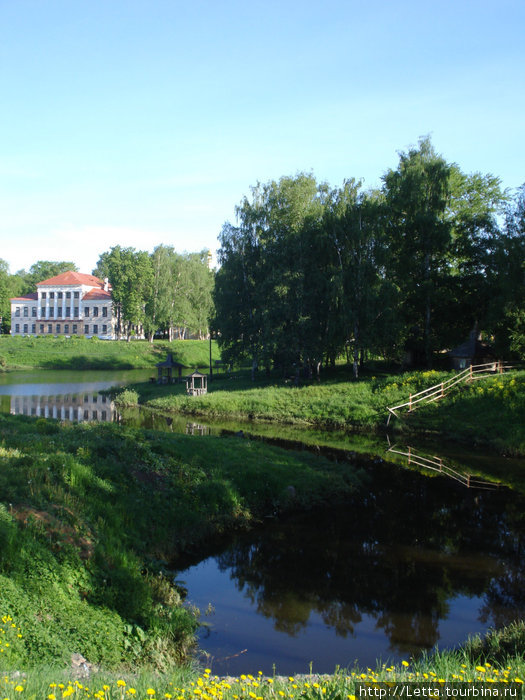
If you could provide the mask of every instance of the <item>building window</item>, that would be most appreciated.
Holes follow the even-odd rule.
[[[15,332],[18,333],[20,332],[20,324],[16,324],[15,327]]]
[[[41,309],[41,316],[44,317],[45,317],[45,306],[42,306]]]
[[[52,332],[52,324],[48,324],[48,334],[52,334],[53,330]]]
[[[36,306],[33,306],[32,309],[32,314],[31,314],[34,319],[37,315],[37,310]]]
[[[90,313],[89,315],[89,307],[85,307],[84,310],[84,315],[86,318],[89,317]]]
[[[57,307],[57,318],[62,318],[62,307]]]
[[[41,294],[41,298],[44,299],[46,299],[46,292],[42,292]]]
[[[23,315],[24,317],[28,317],[29,313],[28,307],[26,306],[24,307],[23,308]]]
[[[64,332],[65,334],[69,334],[69,324],[65,324],[64,327]]]
[[[98,334],[98,326],[96,323],[93,327],[93,334]]]
[[[36,324],[32,324],[32,329],[31,331],[34,336],[36,333]]]
[[[102,307],[102,315],[103,317],[107,317],[108,313],[107,314],[108,310],[107,307]]]
[[[102,325],[102,334],[107,334],[107,325]]]
[[[49,294],[49,298],[52,299],[54,299],[55,294],[54,292],[50,292]]]
[[[62,292],[58,292],[57,294],[57,298],[59,299],[63,299],[63,294]]]
[[[59,334],[61,333],[61,328],[60,324],[56,324],[56,333]]]
[[[72,328],[72,332],[75,336],[77,333],[77,324],[73,324]]]
[[[71,297],[71,292],[66,292],[66,299],[70,299]]]
[[[15,315],[16,317],[20,317],[21,313],[20,315],[20,307],[16,307],[15,311]]]
[[[97,306],[93,307],[93,316],[97,317],[98,316],[98,312],[99,310]]]
[[[54,316],[54,309],[53,307],[49,307],[48,312],[49,310],[49,318],[53,318]]]
[[[73,293],[74,297],[74,299],[79,299],[79,292],[77,291]]]
[[[41,323],[39,327],[40,329],[40,333],[43,334],[44,334],[44,324]]]
[[[77,306],[74,307],[74,313],[73,315],[76,319],[79,315],[79,307]]]
[[[87,323],[84,327],[84,334],[87,335],[89,334],[89,326]]]
[[[24,324],[23,327],[23,333],[26,334],[28,333],[28,324]]]

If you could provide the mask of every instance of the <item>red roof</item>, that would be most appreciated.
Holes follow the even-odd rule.
[[[22,296],[11,298],[10,301],[16,301],[21,300],[19,301],[37,300],[38,298],[38,294],[36,293],[29,293],[27,294]]]
[[[73,286],[84,285],[94,287],[104,288],[104,282],[100,279],[92,275],[85,274],[72,271],[68,271],[38,283],[37,286],[41,286],[43,285],[48,286],[63,285],[67,286],[69,285]]]
[[[93,289],[88,292],[83,296],[83,300],[96,300],[98,299],[103,300],[107,300],[112,298],[110,292],[102,289]]]

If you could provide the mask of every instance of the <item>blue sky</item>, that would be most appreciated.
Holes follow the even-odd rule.
[[[0,257],[8,261],[12,273],[41,259],[74,261],[82,272],[91,272],[100,254],[115,244],[149,250],[161,242],[181,251],[216,250],[222,223],[234,219],[234,208],[254,184],[307,170],[335,187],[348,177],[364,178],[365,187],[379,186],[382,173],[398,164],[398,153],[430,133],[435,149],[466,172],[489,172],[501,178],[504,187],[515,188],[525,181],[525,59],[525,3],[521,0],[368,0],[326,0],[316,3],[294,0],[189,0],[0,0],[0,127]]]

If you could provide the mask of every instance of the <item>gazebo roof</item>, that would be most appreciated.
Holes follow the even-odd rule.
[[[171,353],[168,353],[167,358],[165,361],[157,363],[156,366],[160,368],[183,368],[186,366],[182,364],[174,361]]]
[[[200,372],[196,370],[192,373],[193,374],[187,375],[186,379],[203,377],[207,377],[207,375]]]

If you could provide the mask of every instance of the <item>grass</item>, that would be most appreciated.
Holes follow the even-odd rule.
[[[250,526],[266,515],[341,503],[359,488],[360,482],[355,470],[305,453],[297,453],[237,438],[194,438],[135,430],[112,424],[63,425],[49,421],[9,415],[0,417],[0,587],[3,609],[26,630],[20,665],[68,663],[72,652],[79,652],[92,662],[110,668],[138,665],[164,669],[185,659],[192,648],[198,615],[183,605],[182,595],[172,581],[178,557],[189,550],[194,552],[225,532]],[[293,485],[293,496],[286,487]]]
[[[158,341],[151,343],[144,341],[102,341],[96,338],[87,339],[83,337],[42,337],[0,336],[0,371],[22,369],[76,369],[80,370],[97,369],[138,369],[154,367],[156,363],[165,360],[168,352],[172,353],[175,360],[189,368],[204,367],[209,366],[209,341],[190,340]],[[219,359],[220,356],[215,342],[212,342],[212,360]]]
[[[165,387],[136,385],[132,388],[139,394],[139,400],[147,406],[165,412],[177,412],[186,415],[207,417],[214,420],[246,419],[316,427],[384,431],[388,407],[408,401],[408,396],[447,379],[453,373],[429,371],[363,378],[356,382],[337,376],[321,383],[309,383],[298,387],[279,383],[252,386],[244,377],[215,380],[209,386],[208,395],[188,398],[182,385]],[[400,419],[392,421],[392,430],[407,434],[433,434],[480,446],[489,446],[503,454],[518,456],[525,454],[525,371],[515,371],[461,386],[452,390],[445,399],[419,408],[410,414],[401,414]]]
[[[319,676],[311,673],[294,677],[265,676],[260,672],[255,675],[221,678],[212,675],[209,668],[199,672],[186,668],[178,668],[161,675],[148,672],[112,674],[96,672],[87,679],[76,678],[74,674],[50,668],[35,669],[26,674],[5,672],[0,679],[1,696],[7,700],[25,698],[56,700],[67,697],[82,698],[92,697],[101,700],[122,700],[126,698],[175,698],[179,700],[190,697],[206,700],[217,698],[224,700],[279,700],[283,698],[311,700],[353,700],[360,696],[359,687],[390,688],[392,694],[394,685],[416,684],[420,687],[436,689],[442,688],[445,683],[469,689],[468,697],[473,697],[472,688],[485,688],[485,696],[492,689],[494,696],[504,695],[502,689],[511,687],[517,690],[516,698],[522,696],[525,676],[525,661],[523,655],[525,644],[525,623],[516,623],[498,635],[490,634],[484,639],[469,640],[461,649],[428,655],[417,661],[409,659],[395,665],[378,664],[376,668],[335,669],[335,674]],[[490,638],[494,653],[486,658],[473,655],[473,645],[484,644]],[[8,632],[12,623],[20,636],[13,637],[13,648],[24,644],[24,635],[18,626],[4,614],[2,621],[9,620],[4,626]],[[505,634],[516,639],[516,645],[510,651],[503,649],[500,643]],[[0,645],[0,650],[10,654],[9,649]]]

